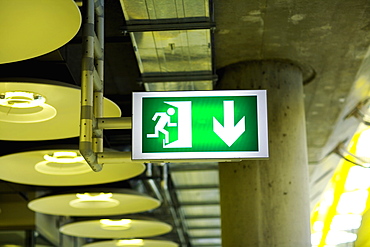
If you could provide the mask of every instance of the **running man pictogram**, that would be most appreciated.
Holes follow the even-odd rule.
[[[156,121],[159,116],[159,119],[155,126],[153,134],[147,134],[147,138],[158,138],[159,136],[159,132],[163,133],[165,136],[164,144],[165,142],[165,144],[169,143],[169,132],[166,130],[165,129],[166,126],[171,127],[176,127],[177,125],[177,123],[172,123],[171,120],[170,116],[171,116],[175,113],[175,109],[174,108],[170,108],[166,111],[168,112],[156,112],[152,118],[153,121]]]

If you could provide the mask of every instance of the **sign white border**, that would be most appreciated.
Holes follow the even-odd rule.
[[[182,160],[200,160],[225,161],[251,159],[261,159],[269,157],[268,142],[267,104],[267,94],[266,90],[216,90],[212,91],[179,91],[157,92],[133,92],[133,98],[132,137],[132,160],[157,161],[172,161],[174,162]],[[259,151],[234,151],[196,152],[172,152],[150,153],[142,153],[142,104],[143,98],[172,97],[172,98],[193,97],[213,97],[215,96],[257,96],[257,108],[258,130],[258,137]]]

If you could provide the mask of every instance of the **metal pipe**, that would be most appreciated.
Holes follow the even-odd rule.
[[[97,128],[102,129],[131,129],[132,127],[132,118],[130,117],[121,117],[119,118],[98,118],[97,121]]]
[[[94,90],[97,91],[102,91],[103,89],[103,83],[98,72],[95,68],[94,66]]]
[[[94,49],[94,53],[95,59],[102,59],[103,57],[103,51],[100,40],[99,39],[95,33],[95,35],[94,39],[95,37]]]
[[[144,181],[147,182],[150,187],[156,196],[158,200],[162,203],[163,201],[163,197],[157,185],[153,179],[148,179]],[[146,176],[150,178],[153,177],[153,163],[148,163],[147,162],[146,167],[147,165]]]
[[[94,152],[103,152],[103,130],[96,127],[98,126],[96,125],[93,132],[93,148]],[[97,117],[102,117],[103,115],[103,92],[101,91],[94,91],[94,116]]]
[[[161,182],[161,186],[164,194],[164,196],[173,219],[179,239],[181,243],[181,246],[186,247],[187,245],[184,232],[182,225],[182,223],[179,218],[180,218],[180,215],[175,208],[173,202],[172,197],[169,192],[168,183],[169,176],[168,178],[169,171],[168,168],[168,163],[164,163],[162,164],[163,170],[163,178]]]
[[[94,0],[94,3],[96,14],[99,16],[104,14],[104,4],[103,0]]]
[[[94,88],[94,116],[97,118],[103,118],[103,108],[104,98],[103,94],[104,88],[104,0],[95,0],[94,4],[96,16],[96,22],[94,23],[96,27],[96,34],[94,31],[94,51],[95,55],[94,56],[96,64],[97,69],[96,70],[97,72],[96,81],[100,81],[101,87],[97,88]],[[94,152],[103,152],[103,129],[96,128],[93,133],[93,138]],[[98,51],[98,57],[95,51]]]
[[[104,18],[105,20],[104,13],[104,0],[94,0],[95,7],[95,11],[97,15],[96,20],[96,33],[94,37],[95,41],[95,55],[97,62],[97,72],[99,73],[101,81],[104,82],[104,46],[105,42],[104,38]]]
[[[132,162],[131,157],[131,152],[103,152],[101,153],[97,153],[97,159],[99,164],[110,163],[117,163]]]
[[[97,156],[93,149],[93,142],[92,138],[93,134],[93,124],[94,120],[93,107],[93,90],[94,58],[94,5],[93,0],[85,0],[84,6],[86,16],[84,20],[83,31],[83,43],[82,41],[83,49],[82,67],[81,76],[81,110],[80,133],[79,148],[81,154],[92,169],[95,172],[102,170],[102,165],[97,163]]]

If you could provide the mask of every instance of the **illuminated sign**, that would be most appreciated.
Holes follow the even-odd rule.
[[[132,159],[137,160],[157,161],[199,159],[226,160],[253,158],[268,158],[266,90],[235,90],[233,91],[187,91],[165,92],[145,92],[133,93],[133,142]]]

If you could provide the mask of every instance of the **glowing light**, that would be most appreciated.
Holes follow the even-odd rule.
[[[10,92],[0,93],[0,105],[2,109],[0,107],[0,121],[4,122],[17,123],[27,123],[42,122],[51,119],[55,117],[57,112],[55,108],[45,103],[46,99],[42,95],[31,92],[21,91],[8,91]]]
[[[313,223],[313,231],[315,232],[319,232],[323,230],[324,226],[324,222],[322,221],[317,221]]]
[[[101,219],[100,222],[101,224],[109,226],[122,226],[130,224],[132,221],[129,219],[114,220],[108,219]]]
[[[16,108],[31,108],[41,106],[45,104],[46,100],[43,96],[31,92],[13,91],[11,92],[7,92],[0,94],[0,105],[2,106]]]
[[[347,192],[343,193],[340,198],[337,207],[337,212],[340,214],[354,214],[361,215],[365,209],[366,207],[366,203],[368,195],[368,191],[366,190],[355,190],[357,191]]]
[[[350,191],[360,189],[368,189],[370,186],[370,178],[369,180],[370,174],[370,169],[361,167],[359,166],[354,166],[350,168],[346,181],[345,186],[345,190]]]
[[[319,245],[322,237],[322,232],[317,232],[312,234],[311,235],[311,244],[314,245]]]
[[[78,154],[74,151],[58,151],[50,155],[46,154],[43,156],[44,160],[39,162],[35,165],[35,170],[41,173],[51,175],[74,175],[87,173],[92,172],[91,169],[82,156]]]
[[[326,244],[331,245],[336,245],[344,243],[354,242],[357,238],[357,236],[356,234],[343,231],[338,231],[330,230],[326,238]]]
[[[101,201],[108,200],[114,195],[111,193],[101,193],[97,194],[89,193],[82,193],[84,194],[77,193],[76,196],[78,198],[81,200],[86,201]]]
[[[102,219],[100,220],[101,226],[102,228],[108,230],[126,230],[130,228],[131,226],[131,220],[129,219],[114,220],[106,219]]]
[[[370,158],[369,155],[369,149],[368,149],[370,141],[370,129],[363,130],[358,140],[356,147],[356,155],[360,157]]]
[[[111,193],[85,193],[81,194],[79,193],[75,195],[78,199],[73,200],[69,203],[72,207],[79,208],[110,208],[119,205],[119,201],[111,197],[114,195]]]
[[[64,151],[62,152],[54,152],[52,156],[51,156],[47,154],[44,155],[44,159],[47,161],[57,163],[72,163],[83,162],[84,160],[84,159],[80,154],[79,156],[76,152],[68,151]]]
[[[116,244],[116,246],[135,245],[138,246],[142,246],[144,245],[144,241],[141,239],[126,239],[124,240],[118,240]]]
[[[45,161],[40,161],[42,162],[38,162],[35,166],[35,170],[41,173],[49,175],[55,175],[59,176],[72,175],[82,174],[92,172],[91,168],[89,167],[87,163],[84,162],[80,163],[57,163]]]
[[[358,229],[361,225],[362,217],[361,215],[357,215],[350,214],[346,215],[335,215],[332,220],[332,222],[330,228],[332,230],[347,230]]]
[[[320,203],[319,210],[319,214],[322,215],[326,214],[327,211],[332,204],[333,204],[334,200],[334,190],[332,189],[330,189],[324,192],[322,201]]]

